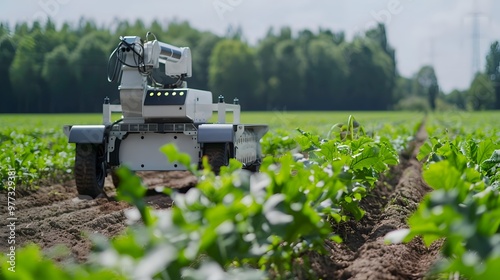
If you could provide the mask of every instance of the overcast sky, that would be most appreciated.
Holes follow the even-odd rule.
[[[12,25],[20,21],[31,21],[49,16],[58,23],[66,21],[76,23],[81,16],[112,27],[115,18],[134,20],[139,18],[146,22],[156,19],[167,22],[173,19],[187,20],[196,28],[224,35],[229,26],[242,26],[244,37],[253,44],[265,35],[270,26],[278,28],[289,25],[295,31],[306,28],[316,31],[319,27],[346,32],[349,38],[380,21],[386,24],[390,43],[395,47],[399,72],[408,77],[414,74],[422,65],[431,64],[435,67],[441,87],[447,92],[455,88],[463,89],[468,88],[472,75],[472,12],[479,11],[481,57],[481,71],[484,67],[485,56],[492,41],[500,39],[500,0],[477,0],[476,9],[473,0],[312,0],[267,1],[263,0],[145,0],[139,1],[97,0],[0,0],[0,21],[7,21]]]

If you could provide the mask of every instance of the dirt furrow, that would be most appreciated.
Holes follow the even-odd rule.
[[[377,184],[368,197],[361,202],[361,206],[367,213],[360,222],[351,221],[335,226],[335,232],[339,233],[344,241],[341,245],[327,240],[325,246],[329,254],[321,255],[314,253],[309,254],[310,260],[307,265],[317,277],[324,279],[422,279],[438,256],[440,244],[435,244],[429,248],[425,247],[421,240],[416,239],[408,244],[388,245],[384,243],[384,236],[390,231],[407,227],[406,220],[415,210],[423,196],[429,191],[421,177],[421,164],[414,158],[419,148],[426,138],[424,126],[422,126],[408,153],[400,157],[400,164],[392,168]],[[107,178],[105,190],[111,200],[103,199],[90,200],[78,197],[74,181],[41,188],[34,192],[20,194],[16,202],[16,247],[32,242],[40,245],[46,252],[58,245],[65,245],[70,251],[64,258],[73,258],[82,262],[86,260],[91,247],[90,234],[100,234],[110,237],[115,236],[127,228],[124,210],[131,207],[125,203],[113,201],[116,195],[111,182]],[[145,199],[147,204],[157,209],[170,207],[172,202],[171,198],[155,193],[154,188],[160,186],[184,189],[194,186],[197,178],[185,172],[144,172],[139,174],[145,185],[149,186],[148,194]],[[0,240],[7,240],[6,220],[0,220]],[[295,275],[300,279],[311,279],[310,273],[302,270]],[[0,251],[7,252],[6,242],[0,242]],[[0,211],[7,213],[6,205],[2,203]]]
[[[310,254],[312,267],[316,275],[324,279],[422,279],[439,255],[440,244],[438,242],[428,249],[419,238],[407,244],[385,244],[384,238],[387,233],[397,229],[407,228],[407,219],[417,208],[424,195],[431,190],[422,179],[422,164],[416,160],[416,154],[427,137],[425,128],[422,124],[411,146],[410,151],[400,157],[400,164],[392,168],[388,175],[382,176],[370,195],[361,202],[361,206],[366,212],[365,217],[358,222],[351,221],[344,224],[335,226],[335,231],[343,237],[344,243],[338,244],[327,240],[325,245],[329,251],[329,255]]]
[[[116,193],[108,176],[105,186],[105,190],[110,199],[101,198],[93,200],[78,196],[74,181],[67,182],[50,186],[44,186],[35,191],[20,193],[17,198],[16,205],[16,248],[29,243],[35,243],[42,247],[44,251],[49,252],[58,245],[64,245],[69,249],[69,253],[63,258],[71,258],[81,261],[86,261],[92,245],[88,237],[92,234],[101,234],[108,237],[116,236],[126,228],[126,221],[124,210],[131,207],[126,203],[115,201]],[[172,199],[164,195],[158,194],[154,191],[154,187],[165,186],[179,189],[192,187],[196,182],[196,178],[188,173],[184,172],[143,172],[138,174],[142,179],[145,185],[149,186],[148,194],[145,199],[147,204],[157,209],[171,207]],[[0,219],[0,240],[7,240],[9,234],[6,219]],[[7,242],[0,242],[0,252],[7,252]],[[7,213],[6,203],[2,203],[0,209],[3,213]]]
[[[430,266],[422,267],[420,261],[421,259],[436,256],[432,251],[425,247],[422,241],[417,239],[407,244],[386,245],[383,239],[388,232],[398,229],[406,228],[406,220],[417,208],[420,201],[428,190],[425,186],[421,179],[421,167],[417,164],[413,164],[406,169],[395,191],[390,197],[389,202],[379,220],[370,233],[364,243],[356,252],[356,259],[341,273],[340,278],[345,279],[421,279]],[[431,262],[427,262],[423,265],[429,265]]]

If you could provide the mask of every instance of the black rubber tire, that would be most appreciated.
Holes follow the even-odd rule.
[[[111,170],[111,174],[112,182],[116,190],[117,189],[118,189],[120,183],[120,179],[118,175],[117,175],[115,170]]]
[[[211,167],[213,172],[216,174],[220,174],[220,167],[229,165],[229,160],[231,156],[230,147],[229,143],[207,143],[209,144],[204,144],[203,151],[204,156],[206,156]]]
[[[86,195],[95,198],[100,195],[103,191],[106,174],[105,161],[104,162],[105,156],[104,145],[88,144],[76,144],[75,166],[74,171],[77,190],[80,195]]]

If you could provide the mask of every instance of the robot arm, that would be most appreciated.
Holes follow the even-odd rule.
[[[112,54],[108,66],[108,81],[114,81],[118,76],[119,71],[128,71],[135,68],[139,72],[138,75],[148,76],[155,72],[165,69],[163,75],[181,80],[192,76],[192,59],[189,47],[178,47],[155,40],[143,42],[139,36],[126,36],[121,38],[121,42]],[[116,56],[115,65],[111,68],[112,56]],[[160,68],[160,64],[165,66]]]
[[[165,75],[172,77],[192,77],[192,61],[190,49],[186,47],[179,48],[166,43],[160,42],[156,40],[146,42],[144,45],[144,59],[146,67],[159,68],[159,63],[165,64]]]

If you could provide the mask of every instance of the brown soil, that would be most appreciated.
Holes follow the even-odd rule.
[[[393,230],[407,227],[406,220],[417,207],[423,196],[430,190],[423,181],[421,175],[421,165],[415,158],[418,149],[426,138],[425,129],[421,128],[410,151],[401,156],[401,163],[392,169],[386,177],[382,177],[369,196],[363,200],[361,205],[366,211],[365,217],[359,222],[353,221],[334,226],[337,233],[341,234],[344,241],[341,245],[327,240],[324,246],[330,254],[324,255],[310,252],[308,269],[296,269],[295,276],[300,279],[422,279],[439,256],[440,242],[428,248],[418,238],[407,244],[389,245],[384,243],[384,235]],[[113,201],[115,191],[108,175],[105,191],[112,200],[101,198],[93,200],[83,197],[78,197],[74,181],[40,188],[38,191],[26,194],[19,194],[16,201],[16,247],[30,243],[37,243],[47,252],[57,245],[64,245],[70,249],[69,256],[81,262],[85,261],[92,246],[87,234],[98,233],[110,237],[117,235],[125,229],[126,225],[124,210],[130,207],[127,203]],[[147,203],[155,208],[169,208],[173,203],[169,197],[155,192],[154,187],[167,186],[179,189],[185,189],[194,185],[197,179],[185,172],[144,172],[139,174],[150,190],[146,198]],[[0,240],[7,240],[7,219],[0,219]],[[0,251],[7,252],[7,242],[0,242]],[[6,203],[2,203],[0,207],[1,213],[7,213]]]
[[[79,261],[85,261],[91,248],[91,242],[88,237],[89,234],[102,234],[109,237],[117,235],[126,228],[124,209],[131,208],[127,203],[114,201],[116,193],[111,181],[111,176],[108,176],[105,186],[105,191],[110,199],[100,198],[93,200],[88,197],[78,196],[74,181],[69,181],[61,184],[39,188],[36,192],[17,194],[15,215],[16,219],[16,247],[18,248],[28,243],[36,243],[48,252],[57,245],[64,245],[70,249],[69,257],[73,258]],[[194,185],[196,181],[195,177],[185,172],[142,172],[138,174],[149,188],[146,200],[148,204],[155,208],[169,208],[172,204],[172,200],[168,196],[154,192],[154,188],[166,186],[179,189],[186,188]],[[0,219],[0,240],[7,240],[7,219]],[[0,251],[7,252],[7,242],[0,242]],[[0,213],[7,213],[6,203],[1,203]]]
[[[439,256],[441,241],[436,242],[429,248],[425,246],[422,240],[418,238],[407,244],[385,244],[384,239],[385,235],[393,230],[407,228],[407,219],[417,208],[424,195],[431,190],[422,179],[422,164],[416,160],[416,154],[427,137],[424,127],[422,126],[410,147],[410,151],[400,157],[400,164],[396,166],[388,173],[390,177],[382,176],[370,195],[362,201],[361,206],[367,213],[359,222],[353,221],[340,225],[334,226],[336,232],[340,233],[344,241],[341,245],[327,240],[325,246],[330,254],[322,255],[314,253],[309,254],[312,270],[316,277],[324,279],[420,279],[424,278]],[[307,278],[311,276],[303,276],[304,272],[299,272],[300,278]]]

